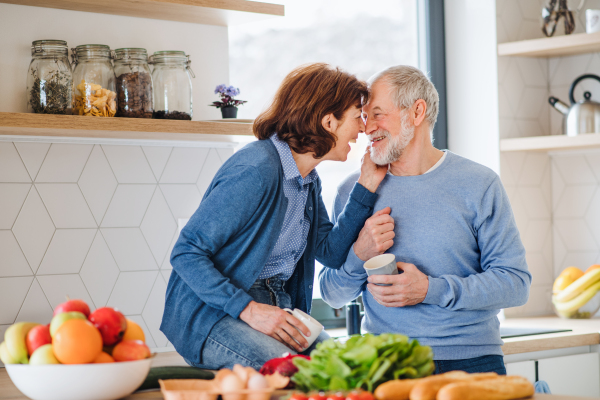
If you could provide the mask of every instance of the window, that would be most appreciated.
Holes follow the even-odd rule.
[[[325,62],[340,67],[362,79],[367,79],[375,73],[391,65],[404,64],[418,66],[419,56],[417,25],[417,0],[373,0],[369,2],[354,0],[282,0],[273,2],[285,5],[285,16],[231,27],[229,31],[230,67],[230,83],[241,89],[240,98],[249,102],[239,108],[238,118],[255,118],[269,103],[283,78],[294,68],[302,64],[313,62]],[[330,215],[337,186],[346,176],[360,167],[360,161],[368,143],[365,135],[360,135],[346,162],[324,162],[316,168],[323,183],[323,199]],[[315,281],[315,298],[320,298],[319,285]]]

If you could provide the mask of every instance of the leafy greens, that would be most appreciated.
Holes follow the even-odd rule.
[[[421,346],[417,340],[409,340],[408,336],[397,334],[383,334],[376,336],[371,334],[353,336],[344,343],[331,339],[318,344],[315,350],[311,352],[310,359],[296,358],[292,361],[299,370],[292,378],[298,389],[308,392],[314,390],[324,391],[345,390],[360,388],[372,391],[380,384],[392,379],[409,378],[417,378],[429,375],[434,371],[433,354],[430,346]]]

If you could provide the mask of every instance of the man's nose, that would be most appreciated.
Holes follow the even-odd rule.
[[[365,130],[365,132],[368,136],[377,130],[377,125],[373,119],[368,117],[366,119]]]

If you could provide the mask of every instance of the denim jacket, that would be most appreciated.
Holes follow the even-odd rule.
[[[236,319],[252,299],[247,292],[261,272],[278,238],[287,208],[287,200],[283,191],[284,174],[278,153],[271,140],[260,140],[247,145],[228,159],[218,171],[206,192],[198,208],[182,231],[171,254],[172,273],[167,287],[165,308],[160,329],[183,357],[195,363],[201,363],[200,357],[203,345],[213,326],[227,314]],[[373,212],[376,195],[357,183],[350,194],[348,201],[335,226],[330,221],[321,197],[321,183],[319,179],[310,184],[305,211],[311,223],[305,250],[285,288],[291,297],[293,306],[310,313],[314,275],[315,259],[330,268],[340,268],[366,220]]]

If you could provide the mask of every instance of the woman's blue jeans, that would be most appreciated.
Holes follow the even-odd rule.
[[[252,328],[240,319],[235,319],[228,315],[213,327],[204,345],[201,356],[201,364],[197,364],[187,360],[185,361],[190,365],[202,368],[215,370],[223,368],[232,368],[234,364],[239,364],[252,367],[258,370],[267,361],[273,358],[281,357],[285,353],[295,354],[297,353],[275,339]],[[292,308],[291,299],[284,289],[285,282],[278,279],[271,278],[257,280],[249,290],[248,293],[256,302],[284,308]],[[330,337],[327,333],[323,332],[308,349],[301,353],[308,355],[315,348],[316,344]]]

